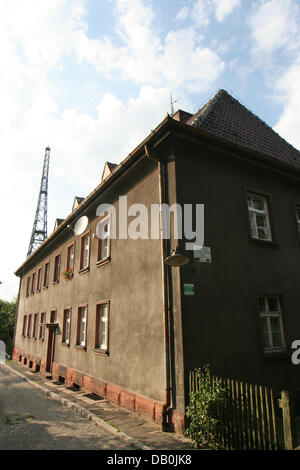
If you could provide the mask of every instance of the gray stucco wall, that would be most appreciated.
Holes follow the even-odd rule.
[[[205,245],[211,248],[212,264],[191,262],[181,270],[182,308],[186,387],[188,370],[210,363],[215,374],[278,387],[300,388],[300,366],[292,365],[290,346],[293,340],[300,338],[300,317],[299,313],[300,291],[299,287],[300,271],[300,250],[298,229],[295,218],[294,201],[300,202],[300,185],[298,180],[244,161],[240,161],[229,154],[203,145],[189,147],[185,145],[184,150],[176,156],[178,199],[181,203],[205,203]],[[258,319],[257,298],[258,294],[281,295],[287,352],[279,355],[273,354],[266,356],[262,351]],[[246,187],[270,194],[272,216],[277,244],[273,245],[252,242],[249,237],[245,191]],[[183,283],[195,283],[195,296],[183,296]]]
[[[26,298],[26,282],[22,282],[16,337],[16,347],[45,357],[47,352],[47,330],[44,342],[22,337],[23,314],[47,312],[47,321],[50,321],[50,310],[57,309],[57,321],[62,329],[63,309],[72,306],[71,335],[70,347],[63,346],[61,334],[56,336],[54,361],[66,366],[121,387],[129,391],[160,401],[164,401],[165,376],[164,351],[164,337],[162,299],[161,248],[159,240],[111,240],[111,261],[101,266],[96,266],[97,240],[92,238],[90,250],[90,268],[88,272],[79,274],[80,236],[75,239],[75,273],[73,279],[66,281],[61,274],[58,285],[52,285],[54,257],[57,253],[61,252],[61,272],[66,268],[66,247],[74,237],[65,229],[65,234],[58,244],[49,251],[44,253],[24,276],[25,278],[49,259],[51,267],[49,287]],[[145,204],[148,208],[150,203],[159,203],[158,182],[158,173],[154,170],[155,166],[151,161],[147,166],[147,171],[141,171],[131,175],[135,185],[129,180],[113,190],[110,196],[114,201],[118,219],[118,194],[128,195],[128,205],[136,202]],[[96,301],[110,300],[109,339],[109,356],[96,354],[94,349]],[[78,306],[82,304],[88,304],[87,339],[86,352],[75,348]],[[104,202],[100,197],[88,211],[91,234],[95,233],[96,224],[100,219],[95,217],[96,204]]]

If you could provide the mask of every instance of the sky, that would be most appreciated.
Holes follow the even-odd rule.
[[[74,196],[86,197],[100,182],[105,161],[120,163],[171,111],[171,92],[175,108],[194,113],[221,88],[225,89],[290,143],[300,150],[299,116],[300,112],[300,0],[8,0],[0,0],[0,282],[0,299],[11,300],[18,294],[18,278],[13,274],[26,258],[37,204],[45,149],[49,145],[51,149],[48,194],[48,235],[53,231],[56,218],[65,218],[71,212]]]

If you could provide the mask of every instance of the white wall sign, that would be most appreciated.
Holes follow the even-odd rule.
[[[209,247],[201,247],[203,248],[194,247],[194,260],[200,262],[207,263],[211,263],[211,248]]]

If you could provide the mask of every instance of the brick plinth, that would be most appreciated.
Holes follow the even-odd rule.
[[[162,420],[163,404],[152,399],[132,393],[113,384],[108,383],[96,378],[82,373],[74,369],[67,367],[53,361],[52,368],[52,376],[56,381],[60,377],[64,377],[66,385],[70,385],[77,384],[85,391],[94,393],[120,406],[137,413],[147,419],[150,419],[161,425]],[[36,370],[39,365],[42,376],[45,372],[46,368],[46,358],[38,356],[14,347],[12,357],[17,362],[21,361],[24,365],[24,360],[27,360],[26,364],[28,368],[31,360],[32,362],[32,370]],[[185,415],[176,412],[176,410],[172,410],[169,415],[169,424],[172,430],[180,434],[182,434],[186,424],[185,419]]]

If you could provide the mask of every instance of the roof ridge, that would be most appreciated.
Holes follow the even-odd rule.
[[[194,126],[195,121],[197,121],[197,127],[201,127],[200,126],[204,121],[208,115],[213,109],[223,94],[229,94],[223,89],[219,89],[217,93],[197,112],[189,119],[187,123],[192,126]]]

